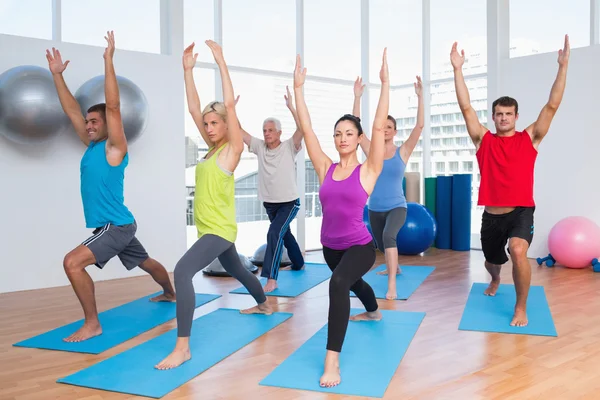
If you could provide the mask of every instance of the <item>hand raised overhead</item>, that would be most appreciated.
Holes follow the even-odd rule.
[[[306,77],[307,69],[301,67],[301,60],[300,55],[296,55],[296,61],[294,73],[294,87],[297,88],[303,86]]]
[[[366,85],[362,84],[362,78],[358,76],[354,84],[354,96],[357,97],[361,97],[364,91],[364,89]]]
[[[457,42],[454,42],[453,46],[452,47],[450,55],[451,63],[454,69],[458,69],[461,68],[464,63],[465,57],[464,48],[459,54],[457,50]]]
[[[292,95],[289,90],[289,88],[290,87],[286,86],[287,95],[284,95],[284,98],[286,102],[286,107],[287,105],[288,109],[291,109],[295,106],[293,106]]]
[[[564,45],[563,49],[559,50],[558,53],[558,60],[559,65],[563,66],[567,66],[570,54],[570,49],[569,36],[565,34]]]
[[[380,78],[382,83],[389,83],[389,71],[387,61],[387,46],[384,50],[382,60],[382,66],[380,72]]]
[[[115,47],[114,31],[107,31],[107,36],[103,37],[105,38],[107,42],[107,46],[104,53],[104,57],[105,59],[114,57]]]
[[[52,74],[59,74],[63,72],[66,68],[70,61],[68,60],[63,63],[61,55],[59,50],[52,47],[52,54],[47,48],[46,53],[46,57],[48,61],[50,70]]]
[[[194,42],[191,44],[184,50],[182,58],[182,62],[184,70],[191,70],[195,67],[197,58],[198,57],[198,53],[193,54],[193,52],[195,44]]]
[[[422,94],[422,83],[421,78],[420,76],[416,76],[417,80],[418,81],[414,83],[415,91],[415,92],[417,96],[421,96]]]
[[[210,49],[211,49],[214,59],[217,64],[224,63],[224,58],[222,48],[218,43],[212,40],[208,40],[205,42]]]

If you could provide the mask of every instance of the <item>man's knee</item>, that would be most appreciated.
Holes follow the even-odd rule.
[[[145,260],[139,263],[139,268],[143,270],[148,273],[149,273],[158,266],[160,266],[161,265],[156,262],[152,262],[154,261],[151,257],[147,257]]]
[[[65,256],[63,260],[63,267],[67,274],[74,273],[81,271],[91,264],[88,260],[77,253],[77,251],[72,251]]]
[[[519,238],[511,238],[509,242],[509,252],[512,257],[518,259],[522,259],[527,257],[527,252],[529,248],[529,244],[526,240]]]

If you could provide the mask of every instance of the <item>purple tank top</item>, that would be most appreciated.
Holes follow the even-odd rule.
[[[338,163],[333,163],[328,170],[325,178],[320,188],[319,193],[323,216],[321,231],[321,245],[336,250],[344,250],[356,245],[364,245],[372,241],[372,237],[363,220],[364,208],[369,196],[360,183],[360,165],[356,167],[349,177],[341,181],[335,181],[332,175]]]

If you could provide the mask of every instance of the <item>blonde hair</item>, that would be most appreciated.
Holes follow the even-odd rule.
[[[207,114],[213,112],[220,116],[223,120],[225,122],[227,122],[227,112],[223,102],[214,101],[205,106],[204,110],[202,112],[203,117]]]

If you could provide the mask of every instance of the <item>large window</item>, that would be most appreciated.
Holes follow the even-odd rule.
[[[197,240],[197,232],[194,224],[193,211],[193,202],[195,186],[195,167],[200,157],[203,157],[207,153],[208,148],[190,114],[187,104],[187,100],[184,93],[185,133],[185,137],[186,168],[185,172],[186,192],[186,199],[187,241],[188,249]],[[193,70],[196,87],[199,95],[202,108],[215,99],[215,74],[214,70],[197,68]],[[182,70],[182,80],[181,84],[184,85]]]
[[[475,236],[471,243],[474,248],[480,246],[478,236],[481,225],[481,215],[484,207],[477,206],[479,185],[479,171],[475,153],[475,148],[466,130],[465,123],[459,108],[453,81],[431,84],[431,153],[432,171],[434,175],[473,174],[472,185],[472,200],[471,231]],[[487,77],[471,79],[467,78],[466,82],[469,92],[472,106],[478,114],[479,120],[484,126],[489,126],[493,131],[493,122],[487,118]]]
[[[431,18],[430,22],[431,32],[431,79],[438,79],[452,77],[453,73],[449,55],[454,41],[458,42],[459,51],[464,48],[465,54],[465,61],[463,69],[464,75],[487,72],[487,30],[486,0],[430,0]]]
[[[214,0],[184,0],[184,48],[188,46],[192,43],[195,43],[194,50],[198,55],[197,61],[214,62],[214,58],[205,41],[214,39]]]
[[[296,7],[295,0],[223,0],[223,44],[227,52],[227,62],[232,65],[281,71],[292,73],[294,69],[296,52]]]
[[[590,0],[572,0],[567,3],[561,0],[539,0],[517,1],[512,0],[510,4],[510,57],[524,56],[541,53],[556,52],[563,47],[565,33],[569,35],[571,48],[581,47],[590,45]],[[568,3],[568,8],[564,7]]]
[[[339,161],[339,155],[336,149],[333,136],[335,122],[343,115],[352,112],[354,94],[352,85],[347,85],[324,83],[307,79],[305,86],[305,98],[311,118],[313,128],[318,138],[323,151],[335,162]],[[321,249],[320,232],[322,220],[320,200],[318,194],[320,185],[316,174],[310,176],[309,171],[315,171],[307,153],[306,180],[306,238],[306,249]]]
[[[289,138],[296,127],[283,98],[288,85],[292,93],[294,56],[299,49],[304,52],[303,64],[308,73],[304,91],[314,130],[324,151],[336,163],[339,157],[333,139],[334,123],[342,115],[353,111],[353,81],[360,75],[366,85],[362,101],[369,103],[360,109],[364,132],[370,136],[379,97],[379,73],[383,48],[387,47],[392,89],[389,112],[395,119],[397,130],[394,142],[400,146],[406,141],[417,123],[418,100],[413,85],[416,75],[422,75],[425,61],[431,74],[427,83],[431,95],[425,102],[430,116],[428,132],[423,132],[407,164],[407,172],[419,172],[423,178],[425,169],[433,175],[472,174],[472,219],[473,247],[478,247],[482,207],[477,206],[480,177],[474,148],[457,102],[449,54],[453,43],[458,41],[458,51],[466,51],[463,71],[473,106],[481,123],[494,130],[492,122],[488,122],[487,57],[487,0],[430,0],[429,14],[430,39],[428,56],[423,58],[422,3],[414,0],[374,0],[368,2],[368,25],[361,14],[364,5],[361,0],[302,1],[304,16],[297,20],[295,0],[222,0],[222,20],[216,25],[213,0],[185,0],[185,44],[196,41],[200,61],[212,63],[214,59],[202,41],[214,37],[215,26],[222,26],[223,44],[236,94],[241,96],[237,109],[242,127],[253,135],[261,138],[263,120],[270,116],[280,118],[283,129],[283,139]],[[567,10],[556,0],[549,3],[537,0],[529,3],[512,1],[510,5],[510,55],[514,56],[556,50],[562,47],[564,33],[570,33],[572,47],[588,46],[590,34],[590,1],[576,0]],[[257,159],[246,150],[236,173],[236,200],[240,250],[248,253],[264,243],[268,222],[258,195]],[[304,234],[306,249],[319,249],[322,212],[318,194],[320,184],[306,151],[304,155],[305,183],[304,214],[306,230]],[[204,104],[214,98],[215,70],[204,69],[201,73],[209,88],[198,87],[213,93],[202,98]],[[191,119],[187,115],[186,134],[198,138],[195,126],[189,127]],[[201,155],[206,146],[200,141],[188,145]],[[430,154],[423,155],[424,136],[429,137]],[[368,77],[363,70],[368,59]],[[297,21],[302,21],[303,27],[296,26]],[[424,160],[431,162],[424,169]],[[362,46],[367,39],[368,50]],[[359,149],[359,158],[365,157]]]
[[[377,0],[369,2],[369,24],[370,28],[369,35],[369,42],[370,52],[369,56],[370,82],[375,83],[380,83],[379,74],[381,65],[383,49],[387,46],[388,64],[392,86],[413,82],[416,75],[422,75],[422,6],[420,1],[410,0]],[[402,38],[411,38],[406,41]],[[367,81],[365,76],[362,81]]]
[[[215,100],[215,71],[211,69],[205,69],[195,68],[193,72],[195,84],[199,96],[202,109],[209,103]],[[202,147],[206,147],[199,131],[190,114],[190,111],[187,105],[187,98],[184,92],[185,128],[185,135],[196,140],[198,145]],[[183,76],[183,69],[181,72],[182,80],[181,84],[184,85]]]
[[[458,42],[458,52],[464,50],[465,60],[462,70],[468,87],[472,106],[476,111],[482,124],[487,125],[487,77],[471,78],[472,74],[487,74],[487,9],[485,0],[456,0],[449,2],[442,0],[431,0],[431,17],[430,21],[431,33],[431,79],[435,81],[430,86],[430,104],[431,170],[433,175],[473,174],[472,185],[472,216],[471,220],[472,246],[476,248],[481,247],[479,238],[482,208],[477,206],[479,181],[475,149],[466,130],[466,126],[458,105],[453,78],[453,70],[450,60],[450,52],[454,42]]]
[[[304,64],[307,68],[308,74],[333,78],[354,80],[361,72],[361,33],[360,0],[304,0],[304,7],[305,59]]]
[[[52,39],[52,0],[2,0],[0,3],[0,33],[5,34],[29,37],[43,39]]]
[[[291,79],[238,72],[230,72],[236,96],[241,95],[235,111],[243,128],[255,138],[263,139],[262,127],[264,120],[270,116],[279,119],[282,124],[282,133],[281,140],[286,140],[292,136],[296,128],[293,117],[286,105],[284,97],[287,85],[293,94],[293,83]],[[266,237],[269,226],[269,222],[262,203],[258,197],[258,164],[257,157],[248,151],[247,147],[235,172],[236,184],[236,210],[238,225],[238,240],[236,244],[239,251],[251,254],[260,246],[266,242]],[[291,223],[291,229],[294,233],[296,229],[296,219]]]
[[[397,134],[393,142],[400,147],[409,137],[416,126],[418,106],[418,99],[413,86],[403,88],[393,89],[390,94],[390,100],[389,113],[396,121]],[[423,170],[422,166],[423,158],[422,140],[423,136],[421,132],[419,140],[408,162],[406,172],[419,172],[423,177]],[[381,88],[374,88],[370,90],[370,100],[369,109],[370,117],[368,126],[364,125],[364,129],[370,133],[372,129],[373,120],[377,109]]]
[[[104,0],[91,7],[87,1],[77,0],[62,0],[62,41],[105,47],[107,42],[104,38],[107,31],[115,31],[116,48],[120,49],[154,53],[160,53],[160,0]]]

